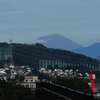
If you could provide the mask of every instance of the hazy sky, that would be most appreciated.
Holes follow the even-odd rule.
[[[13,39],[14,42],[31,42],[35,39],[41,36],[43,36],[51,34],[60,34],[80,44],[86,44],[100,40],[100,0],[0,0],[0,42],[9,41],[9,39]]]

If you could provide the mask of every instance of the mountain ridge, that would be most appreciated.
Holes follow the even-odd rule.
[[[73,51],[73,52],[86,55],[87,56],[94,58],[98,58],[96,57],[100,56],[100,43],[94,43],[94,44],[87,47],[84,47],[78,48],[74,50]]]
[[[53,34],[51,35],[39,37],[40,38],[36,39],[36,43],[40,43],[49,48],[59,49],[64,50],[70,50],[70,51],[77,48],[82,47],[80,45],[65,37],[61,35],[57,34]]]

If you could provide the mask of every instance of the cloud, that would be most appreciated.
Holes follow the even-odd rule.
[[[39,43],[46,43],[46,41],[42,40],[34,40],[33,42],[34,44]]]
[[[82,46],[87,47],[95,43],[100,43],[100,38],[98,39],[91,39],[88,41],[87,42],[87,43]]]

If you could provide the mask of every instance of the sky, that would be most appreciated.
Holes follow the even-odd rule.
[[[100,0],[0,0],[0,42],[9,42],[10,38],[11,40],[12,38],[13,42],[25,43],[29,43],[38,38],[39,37],[48,35],[53,34],[60,34],[70,39],[79,44],[84,45],[88,45],[99,41],[100,43]]]

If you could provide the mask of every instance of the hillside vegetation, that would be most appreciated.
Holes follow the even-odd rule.
[[[81,66],[86,66],[83,64],[90,64],[96,67],[99,65],[97,65],[98,63],[96,59],[89,58],[91,57],[86,57],[86,56],[75,53],[65,50],[54,49],[48,48],[44,46],[41,44],[32,45],[22,44],[12,44],[14,63],[16,65],[27,65],[38,66],[39,64],[39,60],[60,60],[64,62],[72,63],[75,64],[73,63],[78,63],[80,67]],[[1,42],[0,47],[3,46],[8,45],[6,46],[10,45],[6,43],[2,43]],[[74,66],[75,65],[71,66],[74,67]]]
[[[88,80],[80,78],[74,77],[69,78],[63,77],[58,77],[60,78],[53,79],[52,82],[66,87],[77,90],[83,92],[87,93],[91,93],[91,90],[88,84]]]
[[[35,93],[29,89],[27,88],[22,87],[24,86],[12,84],[10,83],[6,83],[5,81],[1,81],[0,79],[0,100],[35,100]]]
[[[46,47],[40,44],[33,45],[21,44],[13,44],[13,54],[14,60],[16,64],[29,64],[29,65],[31,64],[38,65],[38,61],[44,59],[42,60],[53,59],[53,60],[57,59],[67,62],[71,62],[86,63],[90,63],[96,65],[97,65],[97,60],[95,59],[89,58],[91,57],[85,57],[87,56],[77,54],[66,50],[52,49]]]

